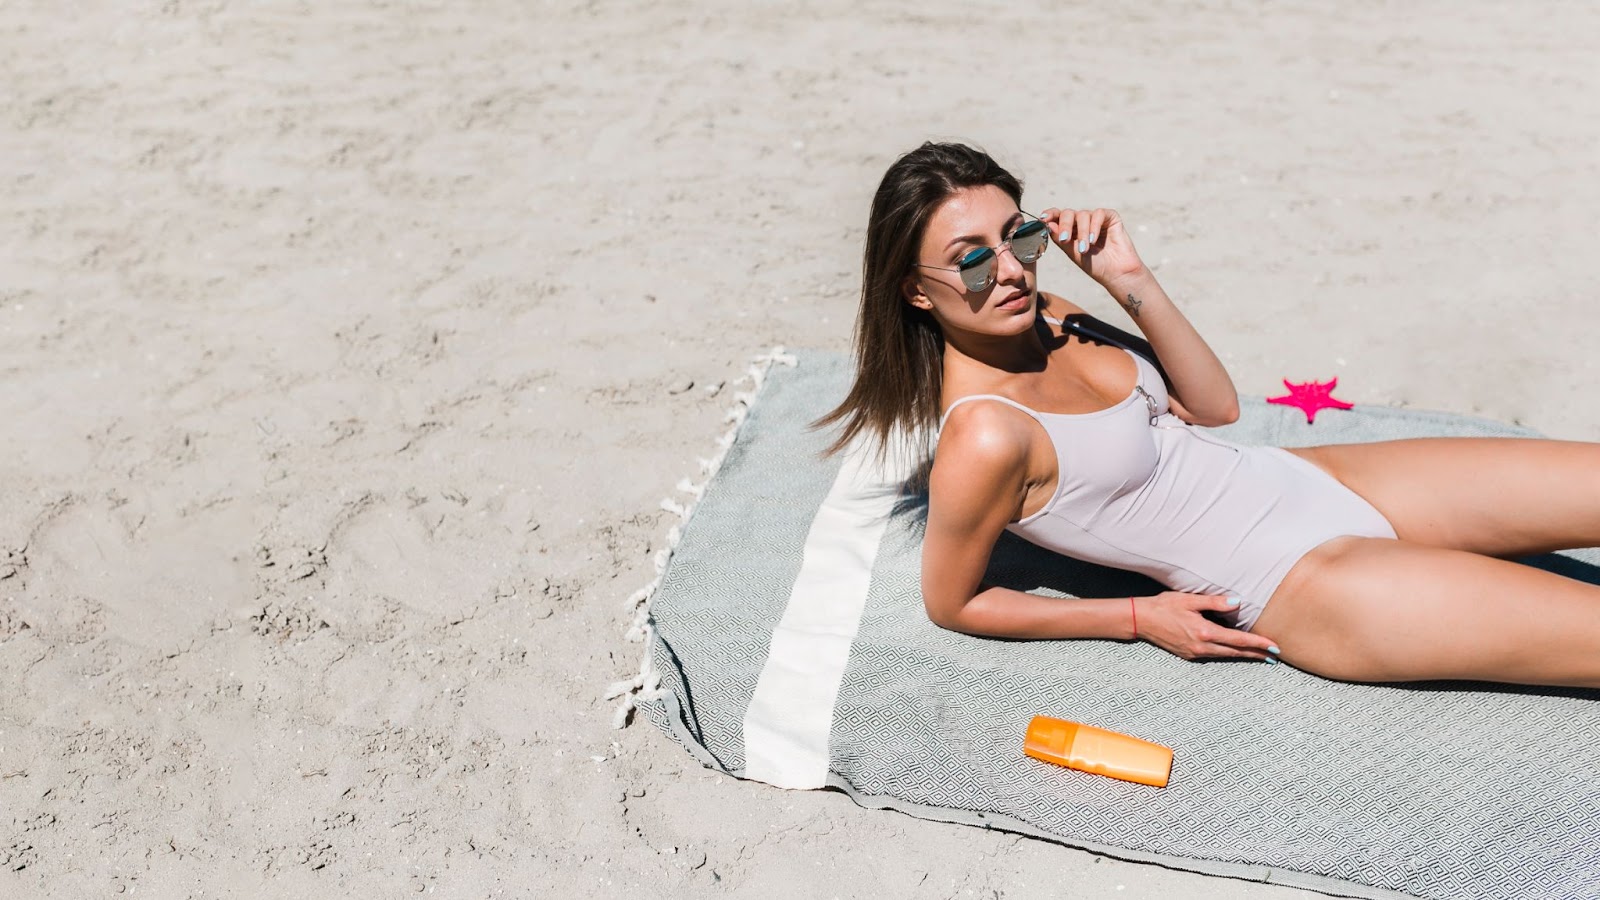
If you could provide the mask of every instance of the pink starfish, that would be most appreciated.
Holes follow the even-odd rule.
[[[1285,378],[1284,383],[1291,393],[1287,396],[1268,398],[1265,402],[1296,406],[1306,413],[1308,425],[1312,423],[1316,412],[1324,408],[1347,409],[1352,408],[1352,404],[1331,397],[1331,392],[1337,384],[1337,377],[1327,383],[1317,382],[1291,383]]]

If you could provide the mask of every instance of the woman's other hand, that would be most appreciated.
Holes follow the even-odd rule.
[[[1210,657],[1241,658],[1276,661],[1276,655],[1269,650],[1275,643],[1264,636],[1219,624],[1201,614],[1206,611],[1231,612],[1237,609],[1226,596],[1167,591],[1157,595],[1137,598],[1136,606],[1139,637],[1184,659],[1193,660]]]
[[[1082,210],[1052,208],[1043,211],[1039,217],[1049,228],[1056,242],[1080,269],[1103,286],[1110,287],[1113,282],[1136,275],[1145,268],[1127,233],[1120,215],[1115,210],[1105,209]]]

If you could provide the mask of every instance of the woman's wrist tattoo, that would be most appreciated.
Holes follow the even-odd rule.
[[[1142,301],[1137,300],[1132,292],[1127,295],[1127,299],[1123,304],[1132,318],[1137,318]]]

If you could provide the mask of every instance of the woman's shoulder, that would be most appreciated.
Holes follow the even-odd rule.
[[[1031,440],[1031,416],[1006,402],[989,400],[988,395],[973,395],[971,400],[956,403],[950,408],[940,429],[934,455],[935,470],[959,470],[970,472],[977,468],[999,473],[1014,470],[1025,465]]]

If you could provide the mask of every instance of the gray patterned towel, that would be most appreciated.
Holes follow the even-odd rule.
[[[1600,897],[1600,692],[1457,683],[1362,685],[1327,680],[1284,665],[1186,662],[1150,645],[1097,640],[1001,641],[946,632],[927,621],[919,593],[920,498],[897,493],[900,467],[879,469],[851,455],[822,462],[816,454],[829,436],[804,427],[843,397],[851,372],[843,355],[811,352],[769,372],[721,465],[690,514],[650,604],[649,661],[661,683],[638,700],[645,715],[709,767],[786,788],[840,788],[864,806],[1033,835],[1127,859],[1356,897]],[[1457,415],[1371,407],[1322,411],[1310,426],[1296,409],[1245,396],[1240,421],[1216,431],[1234,442],[1291,446],[1437,435],[1538,436],[1529,430]],[[1089,723],[1175,748],[1171,783],[1159,789],[1056,767],[1023,756],[1022,732],[1036,713]],[[989,578],[1007,586],[1063,597],[1158,592],[1161,586],[1137,575],[1057,557],[1006,534],[995,553]],[[1600,584],[1600,551],[1581,550],[1522,561]]]

